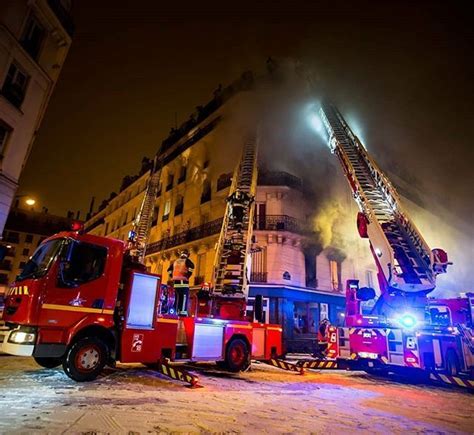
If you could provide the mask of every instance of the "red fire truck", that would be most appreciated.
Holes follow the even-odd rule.
[[[374,288],[359,288],[357,280],[348,280],[346,287],[346,312],[344,328],[329,328],[328,356],[339,359],[339,365],[365,369],[369,371],[408,371],[413,374],[428,374],[434,379],[474,388],[474,293],[469,293],[464,297],[453,299],[431,299],[427,296],[435,287],[437,275],[446,272],[449,263],[446,253],[441,249],[430,249],[418,230],[403,209],[396,190],[368,153],[364,146],[350,128],[339,111],[332,105],[324,104],[320,111],[320,117],[327,131],[329,148],[338,158],[360,211],[357,220],[357,225],[360,236],[369,240],[369,245],[378,270],[378,280],[381,293],[377,300]],[[364,305],[374,300],[370,310],[365,310]]]
[[[166,313],[160,276],[148,273],[142,265],[131,261],[123,241],[66,231],[47,239],[40,245],[8,292],[4,315],[5,327],[0,330],[0,350],[13,355],[33,356],[40,366],[51,368],[62,364],[66,374],[77,382],[95,379],[106,364],[112,364],[116,361],[155,364],[163,360],[218,361],[230,371],[244,370],[252,358],[267,360],[281,353],[281,326],[256,323],[245,320],[243,305],[232,304],[232,310],[222,309],[216,316],[199,317],[196,300],[188,318]]]
[[[280,325],[269,325],[246,317],[246,301],[247,289],[245,264],[251,241],[251,204],[256,186],[256,141],[248,140],[244,148],[242,158],[237,166],[228,200],[221,233],[216,250],[215,280],[213,291],[192,299],[190,315],[176,316],[168,292],[164,292],[160,276],[147,272],[143,262],[148,234],[161,171],[159,164],[151,177],[129,246],[121,241],[81,233],[77,231],[61,233],[47,239],[38,248],[8,291],[3,318],[6,326],[0,330],[0,351],[15,355],[33,356],[40,366],[52,368],[62,364],[65,373],[77,382],[95,379],[105,365],[118,361],[127,363],[136,362],[154,366],[167,376],[196,384],[197,378],[167,361],[216,361],[222,367],[234,372],[247,369],[251,359],[268,360],[275,366],[275,357],[282,353],[282,329]],[[299,372],[296,366],[282,362],[279,367]],[[256,320],[263,319],[256,309]]]

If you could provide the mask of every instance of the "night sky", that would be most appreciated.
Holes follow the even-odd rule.
[[[65,214],[68,209],[87,211],[91,196],[97,196],[96,205],[112,191],[117,191],[123,175],[137,173],[142,156],[152,156],[175,122],[175,113],[179,124],[185,120],[197,105],[206,103],[219,83],[228,84],[247,69],[264,70],[267,57],[299,59],[315,71],[321,92],[330,96],[358,132],[381,166],[414,176],[419,187],[440,199],[449,210],[467,221],[472,218],[473,164],[473,15],[465,3],[450,1],[297,2],[291,1],[256,2],[247,8],[241,1],[233,10],[223,11],[222,5],[197,2],[163,6],[161,1],[77,0],[74,7],[75,33],[72,47],[21,180],[19,193],[33,195],[53,213]]]

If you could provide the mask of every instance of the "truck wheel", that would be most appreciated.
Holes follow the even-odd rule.
[[[458,376],[460,370],[459,363],[456,353],[453,351],[449,351],[447,352],[446,363],[446,371],[449,376]]]
[[[247,369],[250,364],[250,354],[249,349],[247,343],[243,340],[238,338],[234,338],[227,346],[225,358],[225,368],[229,371],[234,372],[238,372]]]
[[[93,337],[87,337],[77,341],[69,348],[63,361],[63,369],[67,376],[76,381],[80,382],[87,381],[91,381],[97,378],[108,360],[108,348],[100,339]]]
[[[36,363],[42,367],[45,368],[50,369],[55,368],[61,365],[62,360],[61,358],[47,357],[34,357]]]

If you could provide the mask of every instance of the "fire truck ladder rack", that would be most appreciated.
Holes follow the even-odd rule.
[[[440,272],[434,268],[433,255],[430,249],[415,226],[403,212],[398,195],[390,182],[366,151],[363,145],[354,134],[340,113],[334,106],[324,104],[320,110],[320,115],[329,136],[329,146],[332,152],[336,154],[341,163],[347,179],[360,210],[366,218],[370,240],[378,240],[378,248],[374,255],[386,254],[381,268],[390,287],[409,292],[428,291],[435,287],[435,275]]]
[[[132,256],[136,257],[140,263],[144,264],[145,253],[151,227],[156,199],[160,183],[162,165],[160,161],[156,160],[149,179],[145,194],[138,214],[134,222],[132,234],[132,245],[131,252]]]
[[[257,180],[257,137],[253,135],[246,140],[239,163],[234,172],[231,186],[228,197],[221,231],[216,247],[216,253],[214,265],[214,293],[232,297],[247,297],[247,280],[246,263],[247,255],[250,251],[253,227],[253,208],[252,204],[255,196]]]

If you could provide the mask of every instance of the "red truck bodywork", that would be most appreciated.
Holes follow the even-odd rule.
[[[150,364],[156,363],[164,358],[194,361],[221,361],[225,363],[234,355],[237,363],[244,367],[246,362],[242,358],[268,359],[282,353],[281,326],[251,322],[241,316],[241,301],[225,301],[215,306],[238,307],[232,310],[223,310],[224,318],[208,315],[200,315],[201,308],[209,306],[194,299],[192,305],[194,314],[188,317],[166,314],[162,311],[161,277],[147,272],[142,265],[128,262],[125,252],[125,245],[122,241],[72,232],[64,232],[47,239],[43,244],[56,240],[72,244],[83,244],[107,250],[106,258],[102,273],[94,279],[69,288],[60,284],[63,253],[58,252],[51,261],[47,273],[42,276],[23,279],[13,284],[7,293],[3,318],[7,326],[0,330],[0,351],[18,355],[32,355],[41,365],[50,366],[62,364],[67,374],[77,380],[89,380],[92,376],[75,376],[67,366],[71,363],[69,355],[75,344],[91,338],[100,340],[99,345],[89,344],[82,353],[74,353],[78,364],[87,360],[88,356],[100,351],[103,344],[107,347],[107,360],[103,364],[117,361]]]

